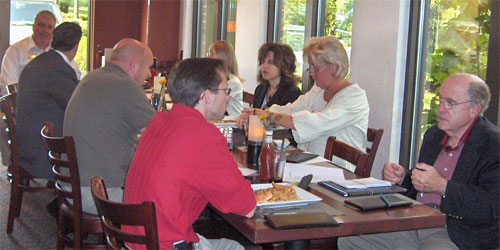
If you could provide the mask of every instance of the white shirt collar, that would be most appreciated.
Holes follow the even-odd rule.
[[[30,49],[35,48],[39,50],[41,50],[45,52],[49,51],[51,48],[50,43],[45,50],[43,50],[37,47],[35,42],[33,38],[33,36],[30,36],[28,40],[28,45]]]
[[[55,50],[53,51],[55,51],[61,55],[66,63],[70,64],[69,60],[65,54],[58,50],[53,49]]]

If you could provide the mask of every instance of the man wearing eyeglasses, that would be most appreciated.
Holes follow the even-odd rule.
[[[168,82],[169,94],[174,104],[171,110],[162,111],[154,116],[143,133],[127,174],[124,192],[124,203],[139,203],[145,201],[154,201],[156,209],[160,249],[244,249],[238,242],[226,239],[209,240],[194,232],[192,225],[209,202],[220,211],[227,213],[233,213],[252,218],[257,204],[250,183],[244,179],[227,147],[226,139],[209,120],[219,120],[223,118],[230,97],[226,74],[221,60],[206,58],[194,58],[181,61],[170,75]],[[125,227],[126,232],[139,233],[144,229],[136,227]],[[130,245],[132,249],[145,249],[145,246]]]
[[[441,86],[439,93],[440,103],[438,107],[438,124],[428,129],[425,134],[420,153],[419,161],[410,173],[401,166],[390,162],[385,165],[383,173],[384,179],[408,188],[407,196],[434,207],[447,215],[445,227],[341,238],[338,243],[339,249],[366,249],[370,248],[389,249],[403,248],[418,249],[499,249],[499,183],[500,133],[498,128],[481,115],[487,109],[490,98],[490,91],[484,81],[472,74],[456,74],[448,77]]]

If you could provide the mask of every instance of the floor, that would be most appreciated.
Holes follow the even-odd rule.
[[[21,216],[15,220],[13,232],[10,235],[5,232],[6,228],[10,195],[10,184],[6,177],[6,167],[0,164],[0,249],[55,249],[56,243],[56,223],[55,218],[51,217],[46,210],[46,205],[52,198],[53,194],[29,193],[24,194],[21,212]]]

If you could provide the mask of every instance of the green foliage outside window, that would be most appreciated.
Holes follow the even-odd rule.
[[[74,18],[74,0],[59,0],[59,6],[68,6],[68,9],[60,8],[63,15],[64,21],[77,22],[81,26],[83,35],[80,41],[78,51],[74,59],[82,73],[87,72],[88,58],[88,39],[89,35],[88,30],[88,6],[89,0],[79,0],[78,18]]]
[[[439,88],[444,80],[453,73],[464,72],[475,74],[484,79],[486,75],[488,44],[490,29],[490,6],[488,0],[469,0],[465,1],[451,0],[432,0],[430,7],[429,31],[427,45],[427,68],[425,78],[424,100],[422,124],[422,135],[426,129],[437,123],[437,113]]]
[[[306,9],[306,0],[291,0],[287,1],[284,1],[283,16],[283,38],[282,36],[283,43],[290,45],[294,51],[301,51],[303,47],[304,43],[304,33]]]

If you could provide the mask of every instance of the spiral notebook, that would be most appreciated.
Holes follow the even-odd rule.
[[[384,187],[377,187],[355,188],[346,188],[340,185],[339,185],[332,181],[322,181],[318,183],[319,185],[346,197],[355,196],[363,196],[383,194],[399,193],[403,193],[407,191],[407,189],[397,185],[393,185]]]

